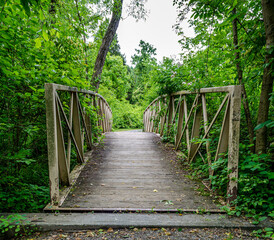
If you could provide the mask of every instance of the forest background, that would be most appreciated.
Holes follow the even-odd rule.
[[[44,84],[49,82],[97,91],[107,100],[113,111],[113,129],[142,128],[142,113],[150,102],[161,94],[168,94],[180,90],[195,90],[206,87],[215,87],[239,84],[243,86],[242,99],[239,180],[239,190],[236,208],[229,209],[230,214],[246,214],[262,221],[267,216],[274,216],[273,131],[273,42],[269,41],[262,1],[238,0],[215,1],[201,0],[173,0],[178,10],[178,21],[173,28],[181,38],[182,53],[180,59],[166,58],[159,62],[155,59],[158,50],[148,42],[141,41],[131,59],[126,61],[115,35],[105,59],[102,72],[94,78],[95,62],[105,34],[110,24],[110,16],[115,10],[113,6],[120,1],[103,0],[76,0],[72,1],[62,0],[0,0],[0,82],[0,212],[40,212],[49,201]],[[227,178],[225,172],[226,164],[225,159],[218,165],[224,168],[223,174],[213,179],[213,189],[220,194],[225,194],[225,185]],[[132,16],[140,20],[145,14],[144,1],[132,1],[127,11]],[[189,38],[184,35],[182,23],[188,13],[192,15],[188,21],[195,31],[195,37]],[[202,178],[205,166],[201,165],[190,166],[193,171],[193,176]],[[127,61],[131,61],[132,65],[128,65]]]

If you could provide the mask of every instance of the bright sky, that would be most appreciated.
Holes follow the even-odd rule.
[[[178,56],[178,54],[182,52],[180,45],[178,42],[179,38],[175,32],[172,27],[176,22],[177,12],[176,14],[176,9],[172,4],[173,0],[149,0],[146,4],[146,9],[150,11],[146,21],[143,20],[136,22],[136,20],[131,17],[121,20],[117,32],[118,36],[118,40],[121,47],[121,52],[126,55],[127,64],[131,66],[131,56],[135,54],[135,50],[138,46],[141,39],[153,45],[156,49],[157,57],[158,61],[161,61],[164,56],[168,57],[173,56]],[[193,34],[191,30],[185,29],[185,33]],[[123,15],[125,15],[127,11],[123,11]],[[125,1],[126,4],[129,1]]]

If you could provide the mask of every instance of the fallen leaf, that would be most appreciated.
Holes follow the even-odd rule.
[[[101,186],[105,186],[105,184],[101,184]]]
[[[90,231],[89,230],[86,234],[86,237],[94,237],[94,233]]]
[[[107,231],[108,233],[113,232],[113,229],[111,228],[110,227]]]
[[[138,228],[134,228],[133,231],[136,231],[134,232],[138,231]]]
[[[59,238],[67,238],[68,235],[62,234],[61,235],[60,233]]]
[[[163,200],[159,201],[166,204],[164,205],[173,205],[173,202],[170,200]]]

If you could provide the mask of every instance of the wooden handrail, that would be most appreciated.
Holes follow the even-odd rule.
[[[76,151],[79,164],[85,164],[84,152],[85,138],[89,150],[92,146],[92,136],[91,119],[81,105],[78,95],[82,94],[86,97],[91,96],[90,101],[96,109],[98,108],[95,126],[101,126],[102,133],[111,131],[112,125],[112,112],[110,107],[106,100],[99,94],[88,90],[78,90],[77,88],[51,83],[46,83],[45,86],[46,113],[47,133],[48,156],[51,205],[57,207],[62,204],[59,193],[59,185],[60,183],[68,187],[71,183],[70,159],[71,153],[71,142],[74,144]],[[70,92],[70,99],[69,118],[66,114],[64,110],[58,94],[59,91]],[[63,135],[63,126],[65,124],[68,131],[68,135],[67,144]],[[64,123],[62,125],[62,119],[64,119]],[[67,145],[67,151],[66,151],[65,147]]]
[[[235,85],[230,86],[209,88],[203,88],[196,91],[181,91],[166,95],[160,96],[153,100],[145,110],[143,114],[144,131],[149,132],[159,132],[162,137],[165,128],[169,137],[171,128],[175,128],[174,142],[176,151],[179,148],[184,135],[186,140],[186,145],[188,152],[188,162],[194,161],[197,154],[201,155],[200,149],[202,145],[202,141],[206,141],[206,146],[207,160],[209,167],[209,175],[213,176],[214,172],[212,168],[212,163],[209,142],[207,141],[212,127],[225,105],[226,105],[222,126],[214,160],[215,161],[222,157],[226,153],[228,153],[228,178],[229,180],[227,190],[227,202],[231,203],[237,198],[237,193],[239,146],[240,125],[241,105],[241,86]],[[208,115],[206,105],[206,95],[213,93],[227,93],[222,102],[218,110],[210,123],[208,121]],[[189,95],[196,95],[195,99],[189,112],[188,113],[186,101]],[[200,131],[202,120],[204,125],[204,133],[199,143],[192,142],[197,138],[200,138]],[[192,130],[190,135],[188,130],[190,126],[190,119],[192,119]],[[178,98],[177,108],[174,107],[175,98]],[[164,105],[163,102],[170,102]],[[163,110],[166,110],[163,116]],[[205,160],[202,156],[203,162]]]

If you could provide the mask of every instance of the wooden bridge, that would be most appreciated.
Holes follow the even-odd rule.
[[[144,127],[143,131],[111,132],[112,120],[112,113],[110,107],[104,98],[98,94],[93,92],[54,84],[45,84],[47,115],[48,150],[51,203],[44,210],[77,211],[81,212],[90,211],[158,211],[169,212],[181,210],[186,211],[196,211],[200,209],[216,212],[220,210],[211,197],[198,195],[194,190],[198,185],[185,176],[185,171],[180,168],[175,151],[161,143],[160,137],[163,136],[173,142],[175,150],[180,150],[185,161],[193,162],[199,159],[209,166],[208,171],[210,181],[220,169],[213,164],[217,161],[226,158],[228,179],[227,190],[227,202],[230,203],[237,197],[238,151],[240,124],[241,91],[240,86],[231,86],[216,88],[207,88],[194,92],[183,91],[159,97],[150,104],[145,111],[143,117]],[[209,101],[220,104],[214,113],[208,113],[206,107]],[[210,188],[212,182],[208,181],[206,185]],[[210,146],[215,141],[215,150]],[[100,143],[95,143],[96,138]]]

